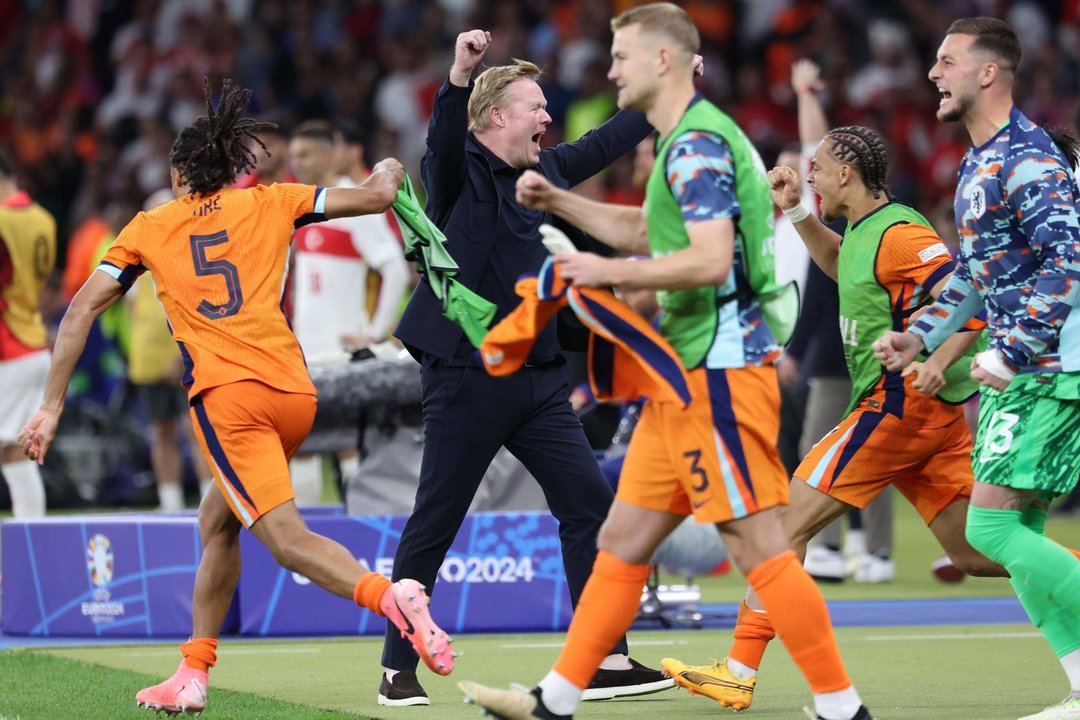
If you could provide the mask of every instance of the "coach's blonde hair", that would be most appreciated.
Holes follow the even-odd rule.
[[[512,64],[489,68],[478,76],[468,102],[469,131],[475,133],[488,129],[491,125],[489,111],[494,107],[506,107],[510,99],[510,85],[520,79],[525,78],[538,81],[542,73],[539,67],[532,63],[514,58]]]
[[[633,25],[640,25],[645,32],[660,33],[674,41],[690,56],[697,54],[700,48],[700,37],[697,29],[687,12],[675,4],[668,2],[660,2],[636,7],[622,13],[611,20],[611,28],[613,32]]]

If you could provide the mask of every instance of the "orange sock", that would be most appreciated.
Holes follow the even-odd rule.
[[[562,652],[552,669],[581,690],[588,686],[604,658],[609,655],[621,636],[631,625],[640,605],[641,594],[648,577],[649,569],[647,565],[631,565],[603,550],[599,550],[591,575],[578,601]]]
[[[747,574],[747,580],[761,600],[780,638],[815,693],[835,692],[849,688],[852,684],[846,671],[836,643],[828,611],[820,591],[798,561],[793,551],[787,551],[760,564]]]
[[[763,656],[769,642],[777,635],[767,612],[751,610],[744,601],[740,604],[736,627],[734,631],[734,642],[728,654],[731,658],[749,667],[756,669],[760,668]]]
[[[206,672],[216,664],[216,651],[219,641],[215,638],[204,637],[202,638],[194,638],[180,646],[180,650],[184,657],[184,661],[188,666],[201,671]]]
[[[387,588],[393,583],[386,577],[374,572],[368,572],[359,579],[354,589],[353,598],[356,604],[367,609],[380,616],[385,617],[385,613],[381,609],[379,603]]]

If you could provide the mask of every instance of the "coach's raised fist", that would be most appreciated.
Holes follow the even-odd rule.
[[[457,38],[455,45],[455,54],[454,63],[451,69],[450,79],[453,84],[463,87],[468,87],[469,78],[473,70],[483,57],[491,42],[491,32],[476,29],[461,33]]]

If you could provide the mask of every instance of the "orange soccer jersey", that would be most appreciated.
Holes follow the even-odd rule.
[[[929,293],[935,285],[952,272],[955,262],[943,241],[932,228],[913,223],[901,223],[890,226],[883,232],[874,264],[874,273],[879,284],[889,293],[893,314],[894,330],[906,330],[912,314],[933,299]],[[966,327],[981,331],[986,325],[985,321],[973,318]]]
[[[143,270],[149,270],[157,286],[157,292],[186,365],[184,384],[192,398],[210,388],[244,380],[256,380],[280,391],[315,394],[300,347],[281,308],[290,240],[297,220],[316,211],[324,189],[298,184],[276,184],[242,189],[223,189],[209,196],[185,196],[136,216],[122,231],[98,267],[128,287]]]
[[[890,483],[908,498],[928,524],[948,505],[970,495],[974,480],[970,462],[972,442],[962,407],[923,394],[912,387],[916,378],[883,372],[877,360],[859,343],[869,344],[874,338],[857,337],[853,321],[847,331],[842,327],[844,342],[859,349],[848,348],[849,368],[862,393],[858,403],[843,420],[811,449],[795,472],[796,477],[837,499],[862,509]],[[900,222],[885,229],[878,244],[856,245],[852,251],[858,254],[846,272],[841,262],[840,283],[854,287],[846,292],[860,293],[864,284],[888,292],[892,330],[905,331],[913,314],[931,300],[930,290],[950,274],[955,264],[943,242],[930,227],[911,222]],[[975,332],[985,327],[985,320],[974,318],[964,328]]]

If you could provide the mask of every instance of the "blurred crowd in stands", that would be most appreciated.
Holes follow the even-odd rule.
[[[484,61],[495,65],[522,56],[545,68],[543,84],[554,123],[545,143],[575,138],[613,113],[615,102],[607,79],[610,16],[633,4],[633,0],[95,0],[0,2],[0,143],[12,146],[26,189],[58,217],[61,248],[89,219],[121,223],[149,194],[167,184],[167,153],[174,135],[201,111],[204,75],[215,81],[227,76],[255,90],[253,110],[288,129],[309,118],[349,119],[364,129],[368,159],[392,155],[417,171],[433,96],[447,74],[455,34],[471,26],[491,29],[494,44]],[[788,80],[792,61],[810,56],[822,67],[828,116],[836,124],[862,123],[881,129],[892,145],[892,189],[931,217],[948,212],[957,164],[968,143],[961,127],[937,123],[932,114],[939,97],[925,76],[947,24],[958,16],[992,14],[1006,18],[1018,30],[1024,51],[1017,101],[1038,122],[1075,126],[1080,65],[1080,0],[899,0],[885,4],[850,0],[688,0],[683,3],[701,30],[707,70],[701,84],[704,94],[734,115],[769,163],[797,136],[794,100]],[[638,197],[629,161],[612,169],[590,193],[631,202]]]

